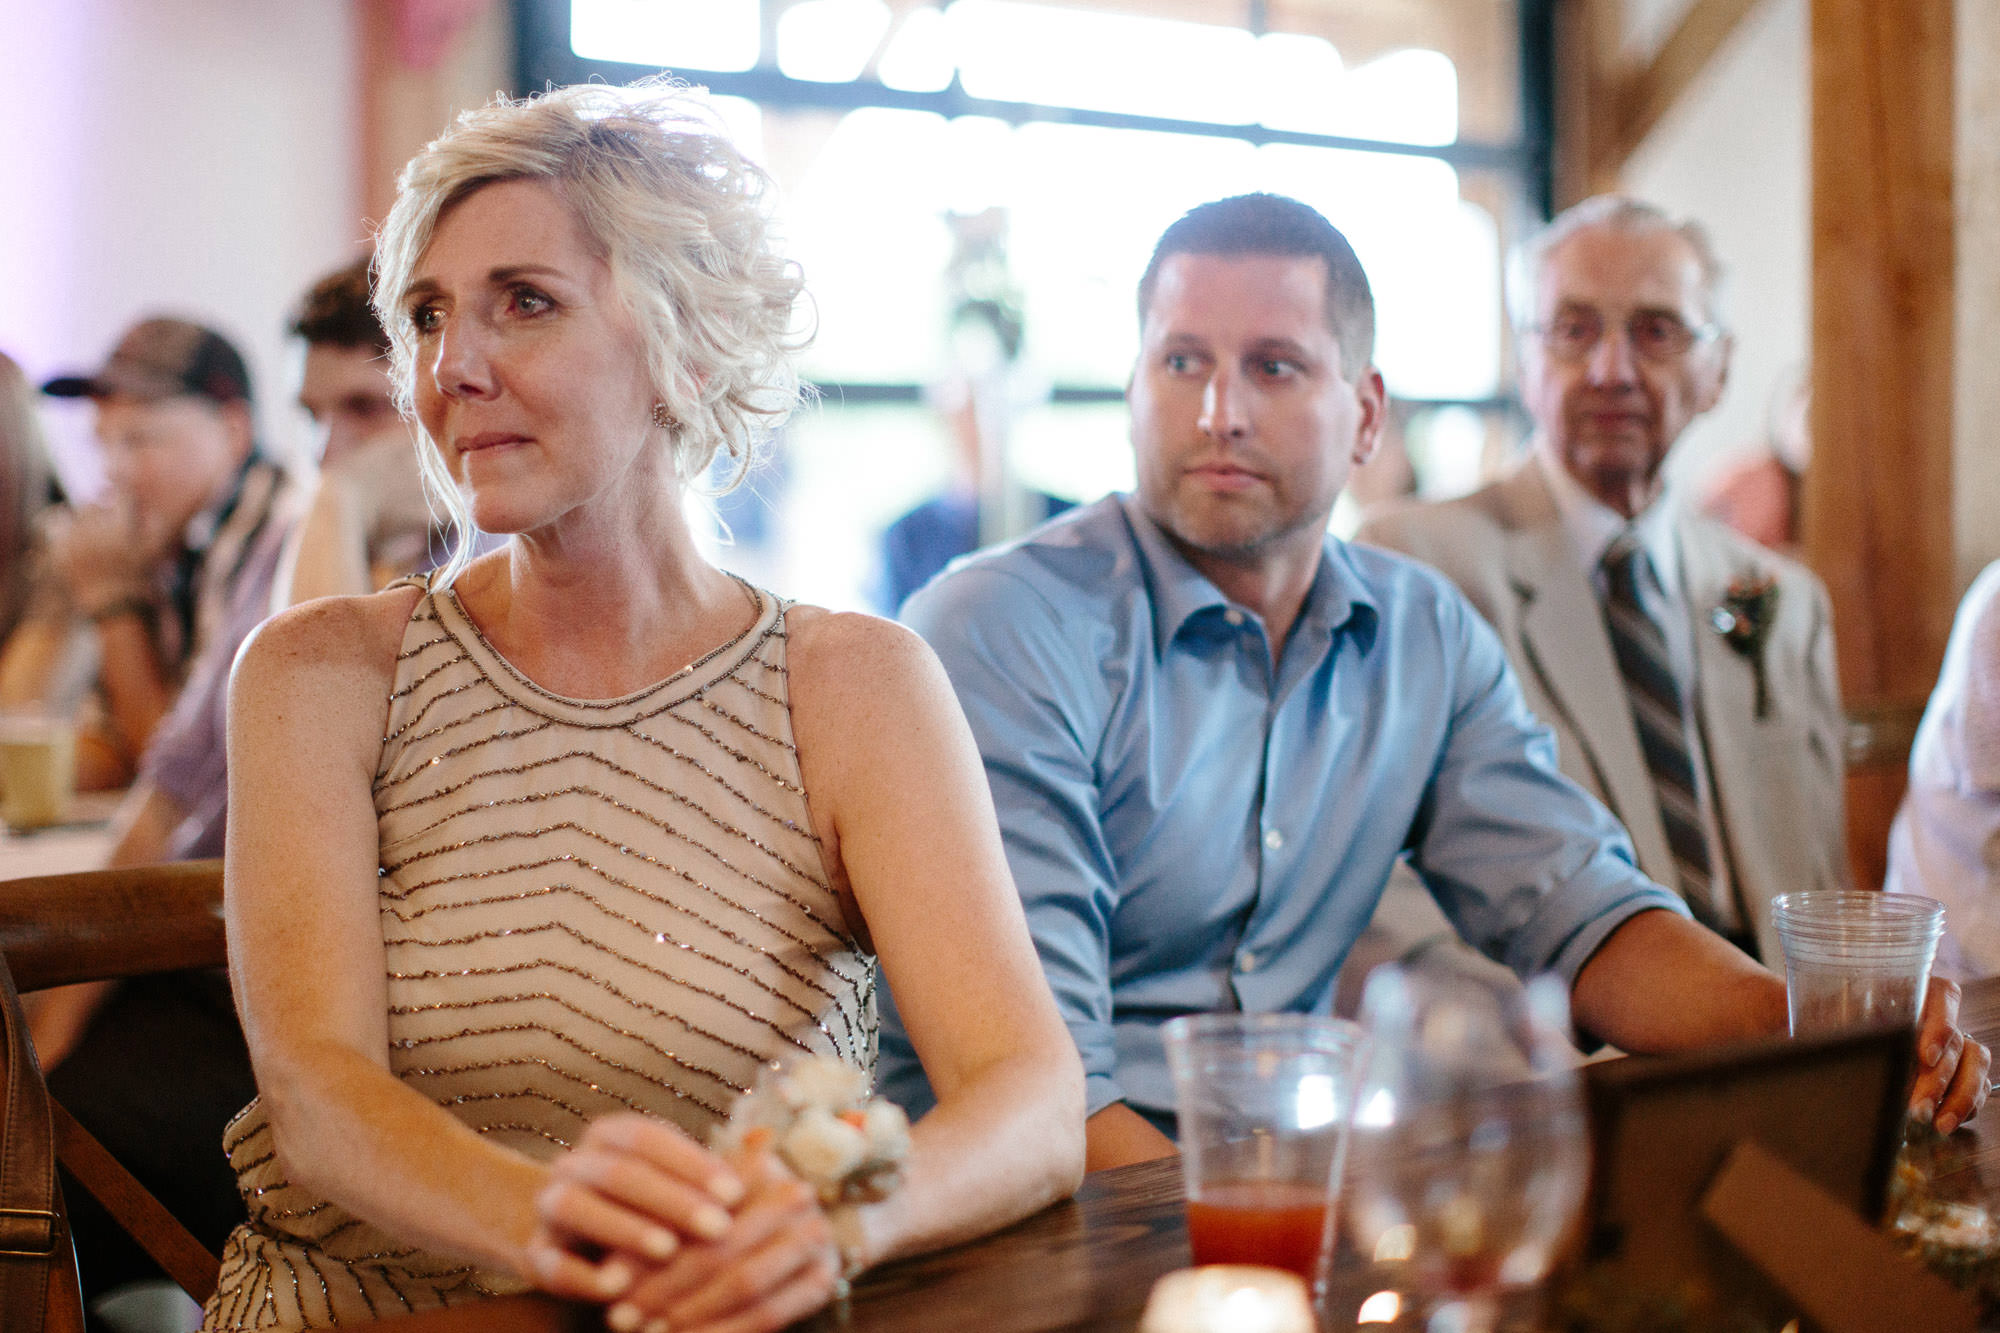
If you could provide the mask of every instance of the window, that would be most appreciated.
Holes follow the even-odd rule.
[[[1519,14],[1512,0],[1411,0],[1392,8],[1356,0],[930,0],[526,0],[519,6],[523,87],[595,77],[620,83],[666,68],[717,93],[738,139],[779,180],[788,246],[805,268],[819,331],[804,368],[823,395],[788,431],[779,464],[718,506],[740,544],[719,558],[800,597],[887,609],[879,534],[896,515],[943,491],[1014,495],[1013,519],[1040,515],[1019,493],[1084,501],[1132,481],[1120,394],[1136,345],[1135,283],[1162,228],[1195,203],[1253,189],[1292,194],[1321,209],[1355,244],[1378,297],[1378,362],[1397,402],[1397,442],[1426,489],[1459,488],[1520,429],[1506,393],[1500,257],[1519,227],[1539,216],[1545,151],[1521,127],[1546,122],[1523,105]]]

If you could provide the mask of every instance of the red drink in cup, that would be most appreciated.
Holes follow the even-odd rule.
[[[1188,1200],[1188,1224],[1191,1247],[1196,1264],[1251,1264],[1287,1269],[1311,1284],[1316,1280],[1324,1246],[1329,1207],[1329,1191],[1323,1187],[1257,1182],[1206,1185],[1201,1197]]]
[[[1316,1285],[1328,1246],[1328,1228],[1349,1121],[1361,1031],[1356,1025],[1329,1017],[1282,1014],[1212,1014],[1174,1019],[1164,1029],[1169,1066],[1174,1078],[1191,1247],[1197,1264],[1255,1264],[1288,1270]]]

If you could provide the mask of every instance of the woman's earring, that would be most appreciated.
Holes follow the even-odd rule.
[[[676,430],[679,426],[679,421],[668,409],[664,402],[654,402],[651,411],[651,418],[654,424],[664,430]]]

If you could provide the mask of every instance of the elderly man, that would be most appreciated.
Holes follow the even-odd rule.
[[[1498,639],[1448,581],[1410,561],[1327,537],[1328,516],[1351,468],[1375,449],[1386,395],[1372,362],[1373,306],[1365,276],[1347,242],[1317,212],[1292,200],[1256,194],[1198,207],[1166,231],[1140,284],[1141,350],[1128,389],[1139,488],[1066,514],[1008,548],[961,562],[910,600],[904,617],[933,644],[950,674],[985,760],[1013,870],[1045,968],[1085,1062],[1093,1168],[1171,1153],[1172,1102],[1158,1027],[1175,1014],[1218,1009],[1327,1011],[1341,959],[1372,913],[1392,865],[1407,854],[1449,908],[1462,934],[1522,972],[1552,970],[1569,979],[1577,1022],[1631,1050],[1668,1049],[1785,1029],[1783,982],[1688,917],[1680,899],[1639,874],[1624,835],[1605,810],[1557,771],[1548,733],[1528,711]],[[1972,1113],[1986,1093],[1987,1052],[1955,1031],[1947,995],[1927,1012],[1919,1100],[1937,1100],[1947,1129]],[[883,1069],[891,1094],[922,1104],[921,1075],[892,1013],[884,1016]]]
[[[1809,571],[1663,498],[1662,465],[1682,433],[1721,396],[1732,346],[1717,309],[1718,265],[1702,229],[1638,202],[1606,195],[1569,209],[1522,249],[1512,274],[1523,400],[1536,426],[1530,456],[1495,483],[1461,500],[1394,510],[1366,524],[1358,538],[1413,556],[1446,573],[1498,632],[1532,710],[1555,730],[1562,771],[1610,807],[1630,833],[1641,869],[1683,895],[1697,918],[1767,964],[1782,961],[1768,903],[1784,891],[1845,887],[1841,724],[1827,593]],[[1405,946],[1422,940],[1420,890],[1410,883],[1392,891],[1383,911]]]

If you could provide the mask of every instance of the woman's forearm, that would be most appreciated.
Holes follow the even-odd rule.
[[[845,1256],[870,1265],[904,1255],[928,1251],[990,1233],[1073,1193],[1082,1178],[1084,1158],[1082,1087],[1072,1050],[1052,1058],[1023,1055],[998,1062],[949,1094],[913,1128],[903,1187],[884,1201],[857,1209],[863,1253]]]
[[[259,1066],[260,1089],[287,1178],[404,1242],[533,1279],[524,1254],[535,1223],[534,1198],[546,1179],[546,1168],[478,1134],[422,1094],[350,1048],[330,1046]]]

